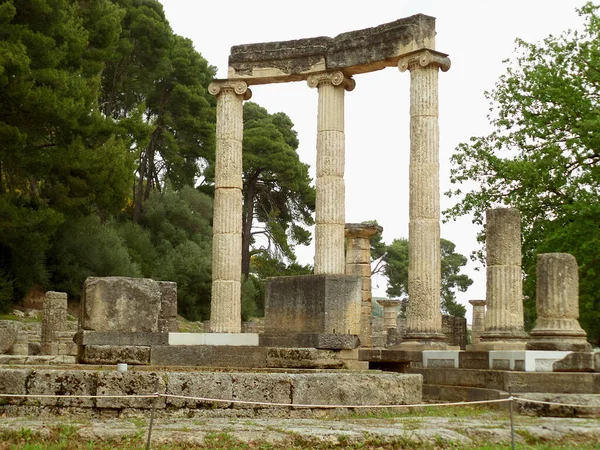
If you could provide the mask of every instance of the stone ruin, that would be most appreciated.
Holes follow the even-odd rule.
[[[571,255],[538,255],[538,321],[530,336],[525,332],[523,318],[519,212],[513,209],[494,209],[487,212],[487,298],[474,304],[473,343],[463,352],[464,334],[448,343],[444,331],[461,329],[461,323],[441,320],[440,304],[441,285],[438,98],[438,73],[450,69],[448,55],[435,50],[435,18],[420,14],[376,27],[335,36],[236,46],[230,51],[228,79],[213,81],[208,90],[217,97],[215,193],[213,225],[213,273],[210,333],[178,333],[177,328],[177,290],[175,283],[118,277],[90,278],[85,282],[79,327],[70,346],[61,341],[66,310],[66,295],[47,292],[40,342],[40,358],[64,354],[91,368],[59,375],[28,369],[0,369],[0,391],[32,393],[47,390],[74,394],[154,392],[154,381],[160,392],[256,400],[306,402],[312,399],[326,404],[346,400],[384,404],[415,403],[424,398],[463,400],[499,398],[510,388],[515,392],[583,392],[600,394],[600,357],[592,353],[578,322],[577,265]],[[250,86],[303,80],[318,91],[316,169],[316,218],[314,275],[268,279],[265,303],[265,327],[263,333],[241,333],[241,275],[243,102],[251,97]],[[388,304],[387,347],[375,347],[369,257],[370,237],[382,229],[371,225],[345,224],[344,145],[344,97],[357,86],[352,76],[391,67],[410,73],[409,268],[408,304],[404,330],[390,325],[396,308]],[[28,345],[15,327],[0,328],[0,350],[24,354],[19,363],[27,363]],[[199,372],[203,375],[157,370],[162,367],[233,368],[247,372],[226,374]],[[94,372],[93,365],[112,365],[125,363],[140,369],[127,372]],[[133,407],[99,400],[82,401],[94,408]],[[336,370],[335,374],[316,374],[305,369]],[[186,404],[176,400],[160,402],[160,407]],[[43,387],[42,377],[55,380]],[[382,373],[365,369],[379,369],[396,373]],[[276,371],[300,371],[285,375]],[[158,372],[143,372],[145,366]]]

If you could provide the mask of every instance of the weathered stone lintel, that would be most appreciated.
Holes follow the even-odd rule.
[[[249,44],[232,46],[229,61],[229,78],[243,79],[249,84],[262,84],[278,82],[297,81],[305,79],[311,74],[331,70],[342,70],[348,76],[380,70],[386,67],[395,66],[402,55],[424,48],[435,48],[435,18],[421,14],[418,14],[375,27],[343,33],[333,38],[327,37],[319,37],[287,41]]]

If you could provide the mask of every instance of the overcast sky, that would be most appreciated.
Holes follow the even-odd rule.
[[[559,34],[566,29],[581,28],[582,21],[575,9],[585,4],[580,0],[511,0],[497,1],[467,0],[409,0],[349,2],[307,0],[292,2],[268,0],[212,2],[192,0],[161,0],[167,17],[175,33],[192,39],[196,48],[218,71],[218,78],[226,78],[229,51],[232,45],[325,36],[333,37],[340,33],[375,26],[419,13],[436,17],[436,50],[449,54],[453,66],[447,73],[440,73],[440,181],[442,193],[449,189],[449,158],[459,143],[468,141],[471,136],[487,134],[491,131],[486,117],[489,106],[483,91],[491,90],[506,67],[502,62],[512,56],[516,37],[535,43],[552,34]],[[355,76],[356,89],[346,94],[346,223],[376,219],[384,228],[383,238],[388,244],[395,238],[408,237],[409,73],[400,73],[397,68],[388,68],[382,71]],[[311,166],[313,179],[316,153],[317,90],[308,88],[305,82],[252,87],[253,99],[271,113],[282,111],[289,115],[298,133],[300,159]],[[443,225],[440,234],[456,244],[458,252],[467,256],[478,247],[475,238],[479,228],[471,224],[471,217]],[[469,307],[467,318],[471,321],[470,299],[485,299],[485,270],[475,271],[476,264],[469,262],[466,272],[476,281],[466,293],[459,293],[458,300]],[[373,284],[373,295],[385,296],[385,280],[375,277]],[[314,249],[308,248],[297,251],[302,263],[313,263]],[[454,204],[454,200],[441,195],[442,210]]]

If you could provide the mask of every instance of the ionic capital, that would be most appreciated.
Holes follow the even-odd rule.
[[[240,80],[233,80],[227,79],[225,80],[215,80],[209,84],[208,89],[209,93],[215,96],[219,95],[223,91],[231,91],[235,92],[235,94],[243,96],[243,100],[249,100],[252,95],[252,91],[248,88],[248,84],[244,81]]]
[[[323,73],[311,75],[307,78],[307,83],[310,88],[315,88],[321,83],[328,82],[335,86],[339,86],[343,87],[347,91],[352,91],[356,86],[355,80],[350,77],[345,76],[342,71],[335,71],[333,72]]]
[[[408,70],[413,70],[416,68],[423,68],[430,65],[434,65],[441,69],[444,72],[449,71],[451,64],[451,62],[447,54],[435,51],[436,50],[421,49],[402,56],[399,60],[398,67],[401,72]]]

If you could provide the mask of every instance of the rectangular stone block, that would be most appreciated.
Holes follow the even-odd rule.
[[[363,405],[408,404],[421,402],[422,377],[419,375],[390,373],[386,374],[329,373],[317,373],[309,375],[301,374],[296,375],[293,397],[293,404],[324,405]]]
[[[345,349],[352,349],[356,348],[360,345],[360,341],[357,335],[343,334],[311,333],[281,333],[277,334],[271,333],[263,333],[259,335],[259,345],[263,347],[309,348],[338,350]]]
[[[150,364],[151,354],[151,348],[143,346],[118,346],[96,345],[87,345],[81,347],[79,358],[79,362],[83,364],[97,364],[99,365],[125,363],[132,365],[145,365]]]
[[[467,351],[459,353],[459,368],[466,369],[489,369],[489,357],[488,352]]]
[[[116,277],[88,277],[84,283],[81,307],[81,324],[83,329],[95,331],[150,332],[158,332],[158,322],[161,306],[161,293],[158,283],[151,279]]]
[[[459,351],[423,351],[423,367],[452,368],[458,368],[459,364]]]
[[[92,407],[95,406],[95,399],[83,397],[84,396],[96,395],[97,377],[97,373],[88,371],[76,370],[36,370],[34,376],[28,377],[27,386],[27,393],[41,395],[72,395],[81,397],[64,398],[50,397],[32,398],[28,401],[46,406]]]
[[[0,393],[5,394],[27,394],[26,382],[32,371],[31,369],[4,369],[0,371]],[[1,400],[3,403],[12,405],[25,403],[26,399],[23,397],[8,397]]]
[[[169,333],[168,345],[204,345],[227,346],[259,346],[259,333]]]
[[[165,393],[165,380],[152,372],[123,372],[111,371],[103,372],[98,372],[97,395],[100,396],[96,401],[97,408],[104,409],[138,408],[143,409],[151,409],[155,401],[158,409],[165,408],[165,397],[160,397],[156,399],[152,396],[156,390],[156,382],[158,379],[158,393]],[[132,395],[148,395],[153,397],[143,398],[126,398]]]
[[[316,369],[335,369],[343,367],[343,362],[339,357],[338,352],[330,350],[321,350],[313,348],[269,348],[267,354],[267,367],[276,368],[293,368]]]
[[[360,326],[361,281],[359,277],[346,275],[310,275],[306,276],[268,278],[265,297],[265,333],[318,333],[341,334],[359,334]]]
[[[289,374],[261,374],[260,378],[257,378],[256,374],[248,373],[231,373],[232,385],[232,399],[254,402],[277,403],[283,403],[288,404],[292,403],[292,393],[293,377]],[[235,408],[268,408],[270,405],[234,404]]]
[[[564,358],[553,363],[553,372],[600,372],[600,353],[596,352],[574,352],[565,356]]]
[[[231,374],[227,373],[209,372],[170,372],[166,374],[166,393],[172,395],[177,395],[189,397],[199,397],[211,399],[217,399],[232,400],[232,379]],[[167,407],[186,408],[228,408],[232,404],[229,402],[211,402],[200,400],[187,399],[171,397],[166,397],[166,403]]]
[[[167,346],[157,346],[152,348],[151,365],[170,366],[188,366],[211,367],[246,368],[257,368],[266,367],[266,361],[267,349],[261,347],[227,346],[176,346],[171,345]]]
[[[381,362],[422,362],[423,358],[423,351],[417,351],[396,350],[378,349],[360,349],[358,359],[362,361]]]
[[[167,345],[169,342],[169,333],[153,332],[126,332],[104,331],[106,332],[97,331],[79,330],[73,338],[73,341],[79,345],[125,346],[140,346]]]
[[[163,281],[157,281],[160,290],[161,296],[161,305],[159,319],[165,319],[176,318],[177,314],[177,283],[173,282]]]

